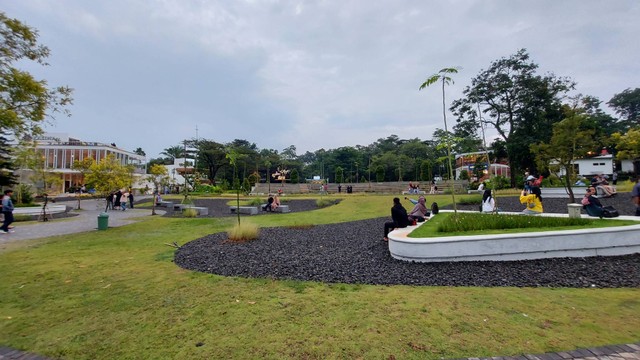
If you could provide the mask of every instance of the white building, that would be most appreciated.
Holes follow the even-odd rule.
[[[46,171],[60,174],[62,178],[62,187],[61,191],[64,192],[72,186],[78,186],[82,185],[84,181],[80,172],[71,168],[75,160],[81,161],[87,158],[91,158],[98,162],[110,155],[114,155],[117,160],[123,165],[134,165],[134,177],[139,178],[143,177],[146,172],[146,157],[142,156],[129,151],[118,148],[115,143],[107,144],[83,141],[78,139],[72,138],[67,133],[45,133],[44,135],[35,137],[36,145],[36,150],[42,153],[44,157],[44,167]]]

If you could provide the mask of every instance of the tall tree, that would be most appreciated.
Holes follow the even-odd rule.
[[[620,93],[613,96],[607,104],[613,108],[616,112],[619,115],[623,118],[623,122],[627,128],[635,127],[640,125],[640,88],[632,89],[628,88]]]
[[[16,166],[13,160],[12,152],[11,150],[12,148],[9,144],[8,140],[1,131],[3,129],[0,129],[0,187],[12,185],[16,183],[16,177],[14,171],[16,170]]]
[[[160,154],[169,157],[174,160],[180,158],[184,157],[184,146],[182,145],[175,145],[177,146],[172,146],[164,149]]]
[[[67,108],[72,102],[71,94],[72,90],[65,86],[50,88],[46,80],[35,79],[30,73],[19,69],[16,65],[25,65],[28,61],[44,66],[48,65],[46,61],[51,51],[45,46],[38,44],[38,32],[18,20],[7,17],[4,12],[0,12],[0,141],[6,143],[8,138],[20,139],[24,136],[31,136],[43,132],[40,125],[47,117],[54,118],[54,113],[71,114]],[[11,170],[15,166],[8,146],[3,145],[0,154],[0,184],[8,185],[15,183],[15,178]]]
[[[46,66],[46,59],[50,54],[50,50],[45,46],[38,44],[38,31],[22,24],[19,20],[10,18],[0,11],[0,130],[8,131],[17,137],[41,133],[42,131],[40,125],[44,119],[58,112],[68,115],[70,114],[66,106],[72,103],[71,95],[72,91],[69,87],[63,87],[50,88],[46,80],[37,80],[29,73],[16,68],[13,64],[24,64],[27,60]]]
[[[511,170],[511,185],[515,187],[515,173],[523,168],[534,167],[535,163],[528,145],[541,141],[548,141],[552,133],[552,124],[563,119],[561,99],[563,95],[575,86],[571,79],[558,77],[552,74],[541,76],[536,74],[538,65],[531,61],[526,49],[521,49],[514,55],[494,61],[487,70],[482,70],[479,75],[472,79],[472,84],[463,90],[464,97],[453,102],[451,109],[458,118],[458,122],[469,122],[477,128],[481,121],[497,130],[499,136],[505,143]],[[478,113],[478,106],[483,114],[482,119]]]
[[[443,68],[437,73],[426,79],[423,83],[418,89],[421,90],[436,83],[440,82],[442,85],[442,93],[443,115],[445,130],[445,132],[448,132],[448,127],[446,117],[445,85],[453,84],[454,82],[450,75],[458,73],[459,69],[457,68]],[[453,171],[451,159],[451,142],[447,142],[447,156],[449,160],[449,166],[450,176],[451,182],[454,178],[453,175]],[[453,184],[452,182],[451,190],[452,197],[454,210],[457,214],[457,207],[455,197],[455,193]]]
[[[553,134],[548,144],[543,142],[531,145],[532,152],[536,154],[536,158],[539,168],[550,167],[551,173],[554,170],[564,169],[565,173],[564,180],[564,185],[570,198],[570,202],[575,202],[574,194],[572,189],[572,185],[575,180],[574,161],[578,158],[585,156],[593,148],[594,142],[593,137],[594,133],[593,129],[588,128],[588,117],[577,109],[566,109],[567,118],[553,125]]]
[[[146,156],[146,154],[141,147],[139,147],[134,150],[134,152],[135,154],[143,156]]]
[[[224,145],[211,140],[200,139],[195,142],[195,145],[197,152],[198,166],[204,168],[210,181],[215,185],[216,183],[216,175],[219,170],[230,164],[226,156],[227,152]]]

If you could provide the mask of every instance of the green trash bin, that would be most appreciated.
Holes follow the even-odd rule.
[[[108,221],[109,215],[106,213],[104,212],[98,215],[98,230],[106,230],[108,227]]]

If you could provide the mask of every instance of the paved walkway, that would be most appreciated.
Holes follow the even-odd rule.
[[[77,213],[77,216],[50,220],[51,221],[33,223],[24,225],[19,222],[15,223],[15,232],[7,234],[0,234],[0,244],[21,240],[33,239],[97,230],[97,216],[104,211],[103,202],[93,199],[81,200],[81,210],[74,210],[73,213]],[[124,211],[118,210],[109,210],[109,227],[117,227],[133,223],[133,218],[152,215],[150,209],[134,209]],[[63,204],[77,209],[77,200],[65,202],[58,202],[55,204]],[[156,209],[156,214],[161,215],[166,211]]]
[[[90,231],[97,231],[97,216],[104,211],[103,202],[92,200],[81,200],[81,211],[76,211],[78,216],[24,225],[17,224],[15,233],[0,235],[0,244],[12,241],[32,239]],[[608,346],[544,354],[528,354],[510,357],[466,358],[470,360],[568,360],[572,359],[587,360],[640,360],[640,342],[634,343]],[[116,210],[109,211],[109,227],[116,227],[126,225],[135,222],[132,218],[151,215],[151,209],[133,209],[124,211]],[[0,346],[0,360],[50,360],[52,359],[35,354]],[[77,200],[57,203],[77,208]],[[155,209],[158,215],[164,214],[163,210]]]

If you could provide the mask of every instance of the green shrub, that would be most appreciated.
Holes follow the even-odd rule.
[[[496,190],[508,188],[510,187],[510,179],[506,177],[502,176],[496,176],[489,179],[491,180],[486,180],[487,187],[492,189],[496,189]],[[518,182],[518,180],[516,180],[517,185],[518,184],[523,184],[523,182]],[[521,186],[523,185],[518,185]]]
[[[578,218],[543,217],[539,216],[509,215],[482,214],[478,213],[458,213],[456,214],[451,214],[443,221],[439,225],[437,231],[445,233],[454,232],[510,229],[527,228],[554,227],[584,225],[588,225],[591,220]]]
[[[196,209],[190,208],[185,208],[183,211],[183,216],[189,218],[194,218],[198,216],[198,212]]]
[[[32,220],[32,216],[23,214],[15,214],[14,217],[14,221],[17,222],[30,221]]]
[[[478,195],[463,196],[458,198],[456,198],[456,202],[461,205],[478,205],[482,203],[482,195],[478,194]]]
[[[227,231],[228,239],[232,241],[247,241],[254,240],[258,239],[259,233],[259,227],[255,224],[245,221],[240,224],[235,224],[232,228]]]
[[[31,188],[31,185],[21,184],[19,184],[16,190],[17,194],[17,203],[22,204],[31,204],[33,201],[33,196]]]
[[[195,191],[195,192],[199,193],[210,194],[220,194],[222,193],[222,189],[220,187],[212,185],[206,184],[200,184],[196,186]]]
[[[332,199],[322,198],[316,200],[316,205],[320,208],[321,208],[333,205],[337,202],[336,201]]]

